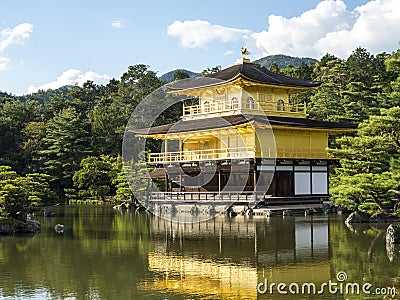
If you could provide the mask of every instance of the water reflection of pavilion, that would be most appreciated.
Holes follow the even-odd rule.
[[[200,223],[188,224],[173,223],[162,219],[154,218],[152,224],[153,235],[158,238],[159,242],[157,250],[148,255],[148,266],[150,271],[156,273],[158,280],[143,283],[146,289],[161,290],[179,294],[204,296],[213,295],[223,299],[231,297],[238,298],[244,296],[248,299],[257,299],[257,284],[267,278],[269,282],[315,282],[316,284],[328,281],[330,277],[329,254],[329,236],[328,223],[325,216],[309,218],[299,217],[280,217],[264,219],[250,219],[239,217],[233,219],[219,218]]]

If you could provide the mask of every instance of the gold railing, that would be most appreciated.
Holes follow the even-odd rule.
[[[255,147],[241,147],[237,148],[212,149],[202,150],[198,150],[178,152],[154,153],[150,153],[148,157],[148,163],[167,163],[191,161],[203,161],[212,160],[229,159],[252,158],[256,157],[269,158],[282,158],[305,159],[324,159],[328,158],[326,150],[304,149],[274,148],[263,147],[262,151],[256,151]]]
[[[323,150],[307,149],[296,149],[280,148],[276,148],[276,158],[294,158],[298,159],[302,158],[307,159],[319,159],[328,158],[328,156],[327,151]],[[265,151],[267,154],[272,152],[270,151]],[[268,156],[264,158],[273,158]],[[262,153],[264,157],[264,155],[266,154]]]
[[[237,148],[230,148],[216,149],[198,150],[178,152],[154,153],[150,153],[148,159],[148,163],[158,163],[177,162],[205,160],[231,159],[246,158],[250,158],[255,157],[255,147],[241,147]]]
[[[260,102],[260,109],[266,112],[270,112],[295,113],[299,113],[306,114],[306,104],[305,102],[300,104],[283,104],[280,106],[275,102]]]
[[[183,108],[183,116],[188,115],[206,114],[208,113],[223,112],[233,110],[238,110],[259,111],[261,110],[265,112],[302,114],[306,115],[306,103],[298,104],[285,104],[280,106],[275,102],[256,102],[250,107],[242,106],[241,108],[239,103],[233,105],[228,102],[210,102],[208,106],[201,105],[185,106]]]

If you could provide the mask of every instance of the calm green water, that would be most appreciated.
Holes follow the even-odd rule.
[[[400,257],[399,248],[386,249],[384,234],[385,226],[374,228],[365,226],[353,231],[344,225],[344,217],[332,216],[251,218],[239,216],[233,219],[222,217],[203,223],[182,225],[168,222],[144,213],[121,213],[108,207],[57,207],[53,218],[38,218],[43,227],[42,233],[36,236],[10,237],[0,236],[0,299],[7,299],[384,299],[383,295],[372,295],[376,287],[383,288],[394,286],[400,289]],[[339,284],[335,295],[326,286],[322,295],[315,295],[311,293],[280,295],[275,287],[263,294],[257,293],[257,284],[285,283],[287,292],[291,283],[294,293],[298,284],[301,293],[303,283],[314,283],[318,291],[325,282],[340,283],[337,278],[338,272],[346,272],[347,278],[343,283],[371,284],[370,295],[363,294],[357,295],[340,293]],[[53,228],[56,223],[63,223],[68,229],[61,235],[54,232]],[[264,284],[258,288],[263,293]]]

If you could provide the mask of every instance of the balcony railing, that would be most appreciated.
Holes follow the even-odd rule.
[[[328,154],[326,150],[318,149],[300,149],[296,148],[292,149],[286,148],[276,148],[276,156],[274,157],[268,156],[268,153],[272,153],[271,152],[271,150],[267,151],[264,151],[262,154],[263,158],[284,158],[305,159],[324,159],[328,158]]]
[[[238,148],[212,149],[202,150],[198,150],[178,152],[154,153],[150,153],[148,157],[148,163],[171,163],[175,162],[198,161],[229,159],[252,158],[256,157],[256,150],[255,147],[242,147]],[[271,148],[264,147],[261,153],[257,154],[258,155],[263,158],[277,158],[300,159],[324,159],[328,158],[327,151],[320,149],[305,149]]]
[[[230,148],[216,149],[198,150],[178,152],[154,153],[149,153],[149,163],[161,163],[174,162],[197,161],[212,160],[227,159],[250,158],[255,157],[255,147],[241,147],[237,148]]]
[[[228,102],[211,102],[207,105],[203,105],[183,106],[183,116],[223,112],[234,110],[255,111],[259,111],[279,113],[298,114],[306,115],[306,103],[298,104],[279,104],[275,102],[256,102],[252,105],[244,106],[240,107],[238,103],[233,104]]]

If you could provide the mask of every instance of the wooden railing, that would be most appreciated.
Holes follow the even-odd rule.
[[[265,195],[265,193],[258,192],[234,191],[229,192],[151,192],[149,201],[207,201],[230,202],[250,202],[257,201],[257,199],[262,199]]]
[[[250,158],[255,157],[255,147],[240,147],[238,148],[228,148],[216,149],[198,150],[178,152],[154,153],[150,153],[148,159],[148,163],[161,163],[176,162],[193,161],[197,161],[227,159]]]
[[[238,148],[211,149],[203,150],[198,150],[178,152],[154,153],[150,153],[148,157],[148,163],[168,163],[192,161],[205,161],[212,160],[231,159],[252,158],[256,157],[269,158],[282,158],[305,159],[324,159],[328,158],[327,152],[325,150],[303,149],[275,148],[266,148],[265,146],[261,152],[256,152],[255,147],[242,147]]]
[[[302,159],[300,158],[307,159],[319,159],[328,158],[328,156],[327,151],[323,150],[307,149],[300,149],[276,148],[275,152],[276,156],[274,157],[268,156],[264,158],[293,158]],[[271,151],[270,151],[266,153],[262,153],[263,159],[266,154],[271,153]]]
[[[256,102],[250,107],[242,106],[241,108],[239,104],[232,105],[232,104],[221,102],[210,102],[208,106],[201,105],[185,106],[183,108],[183,116],[188,115],[192,115],[203,114],[236,110],[260,111],[269,112],[280,113],[306,114],[306,103],[298,104],[285,104],[280,106],[275,102]]]

